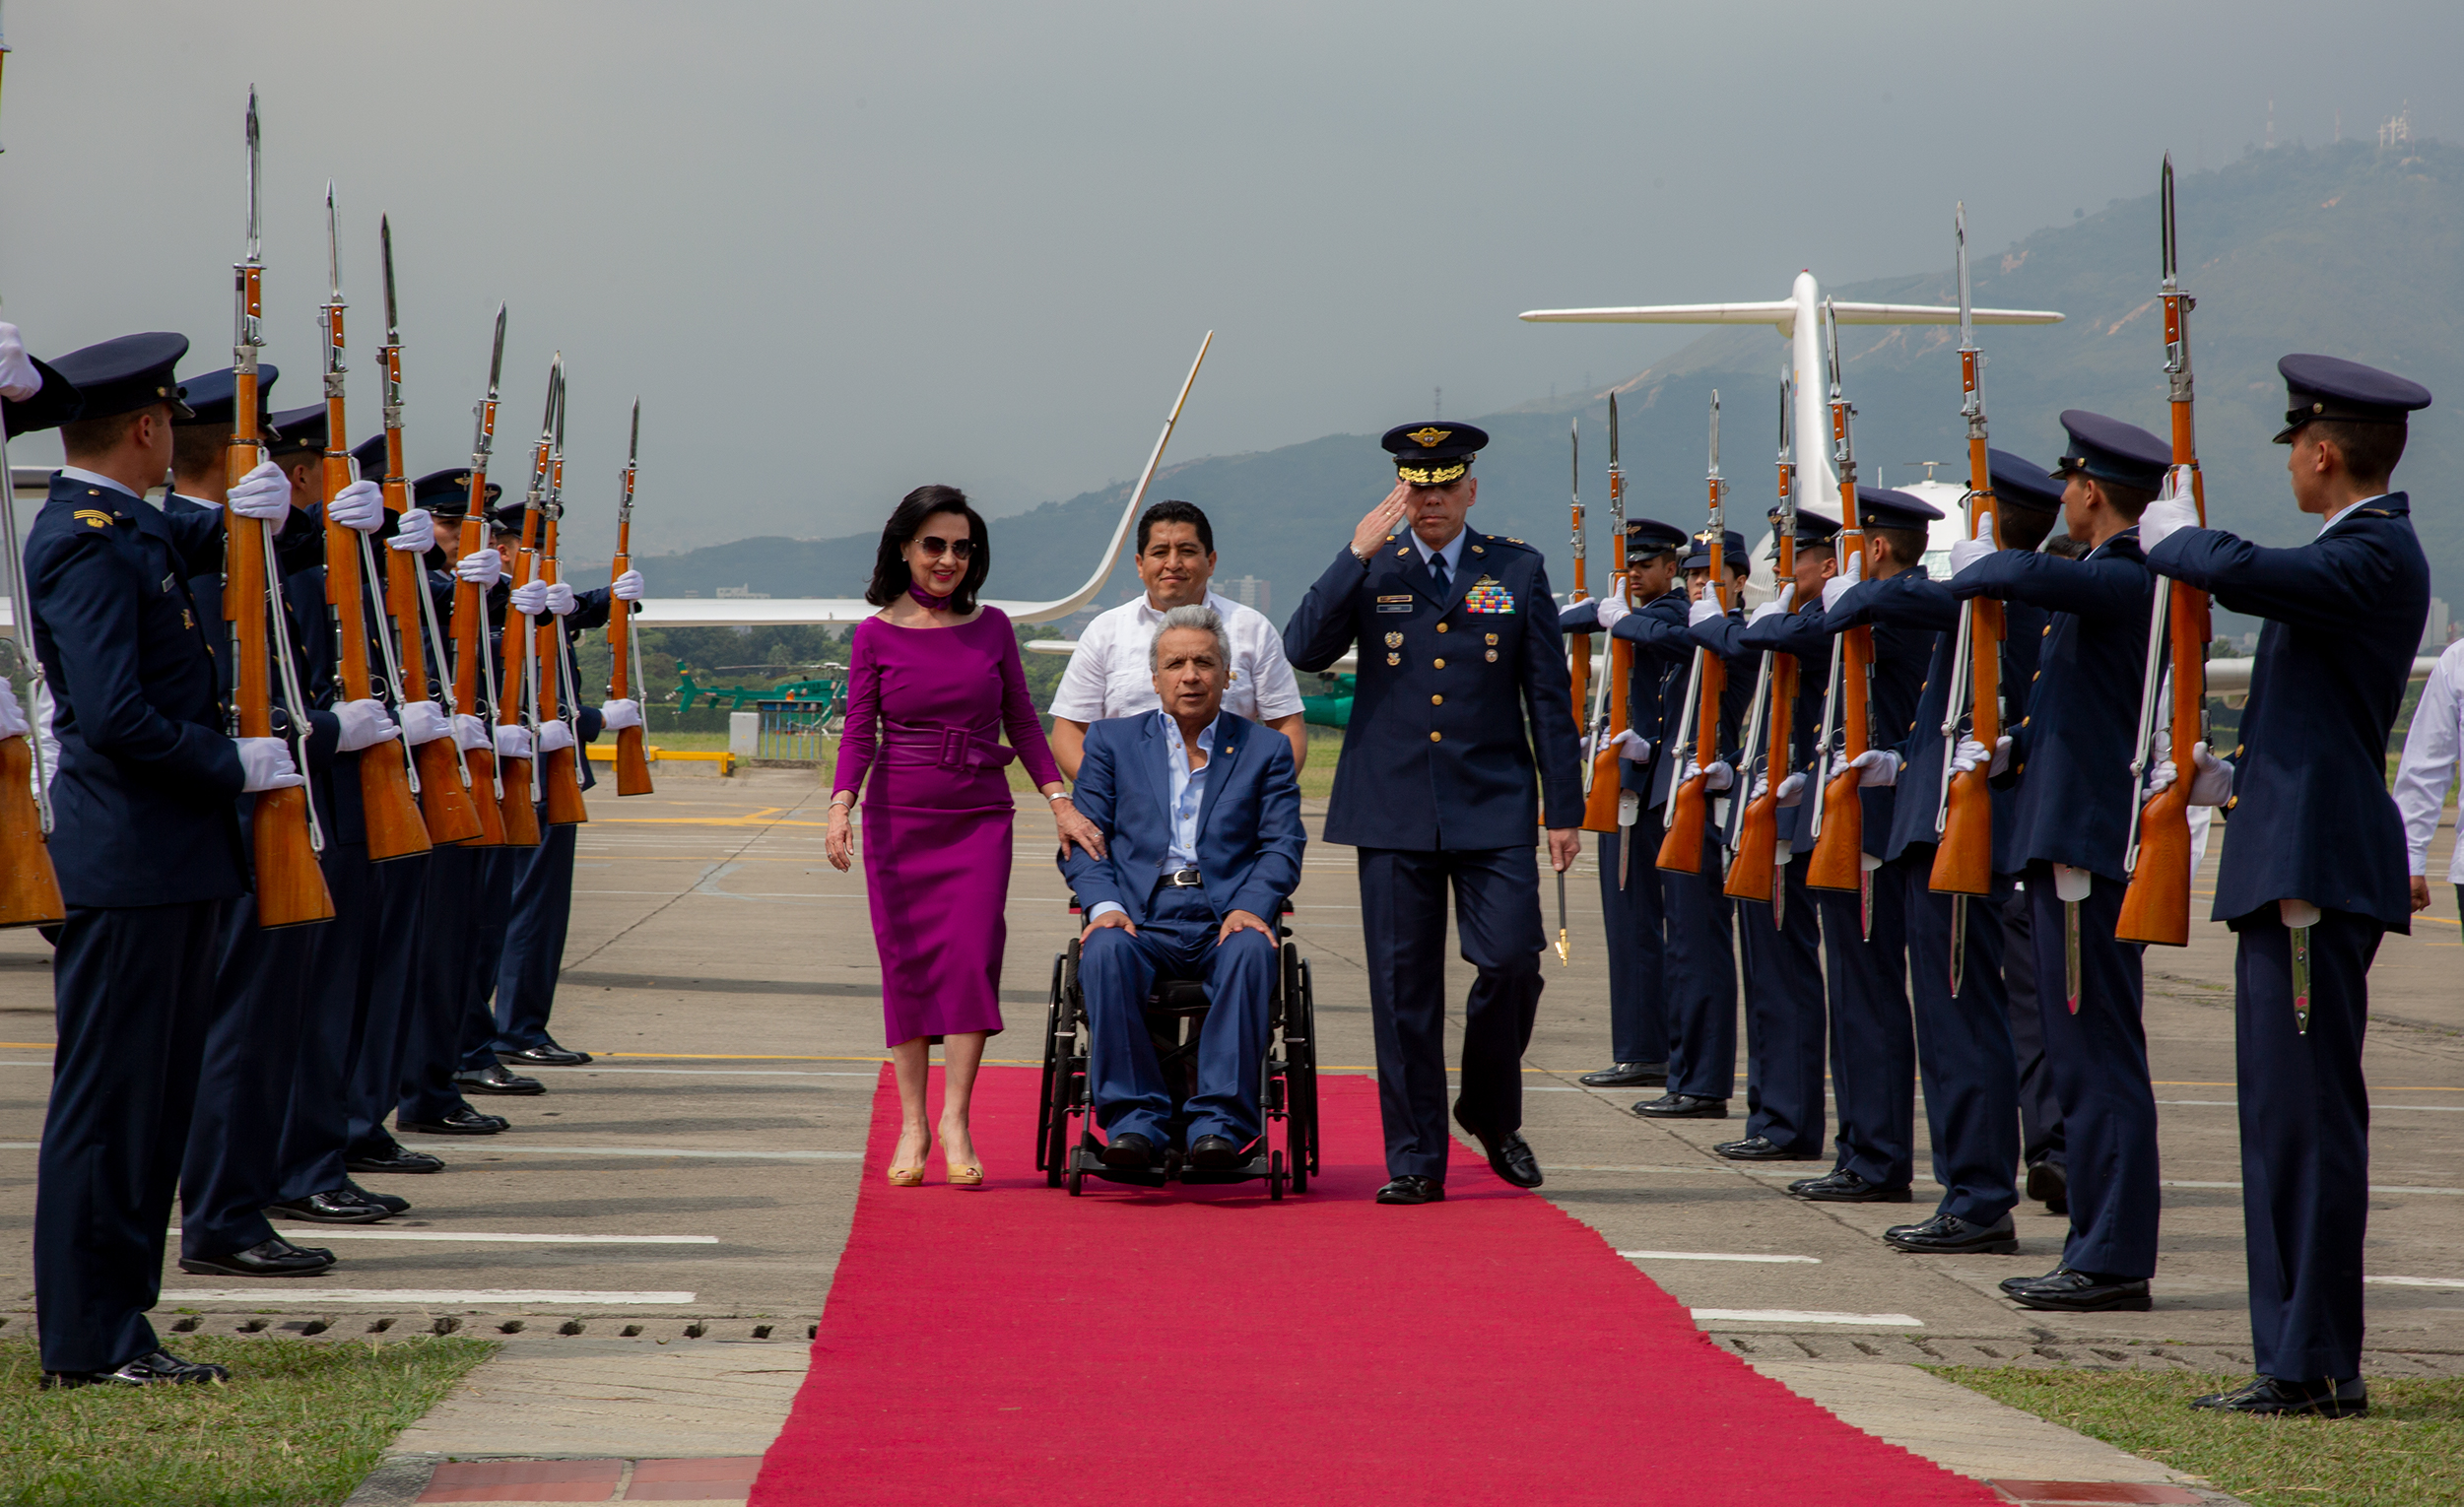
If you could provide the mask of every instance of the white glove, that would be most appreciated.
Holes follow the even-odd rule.
[[[1998,775],[2008,768],[2012,740],[2007,736],[2000,736],[1989,762],[1983,746],[1970,738],[1962,738],[1954,752],[1950,767],[1954,773],[1968,773],[1982,765],[1988,765],[1988,775]]]
[[[1690,627],[1716,621],[1723,617],[1724,613],[1714,593],[1706,588],[1701,597],[1693,603],[1689,612],[1689,623]]]
[[[1837,574],[1824,583],[1822,590],[1822,604],[1827,613],[1834,608],[1838,598],[1861,579],[1862,553],[1851,553],[1846,556]]]
[[[541,755],[571,749],[575,744],[570,728],[561,718],[545,722],[538,730],[538,746]]]
[[[486,548],[461,556],[453,569],[457,579],[477,585],[483,590],[493,587],[503,575],[501,555],[493,548]]]
[[[43,385],[43,379],[26,351],[19,328],[13,324],[0,323],[0,396],[12,402],[23,402],[36,395]]]
[[[452,731],[457,747],[465,753],[490,751],[491,743],[487,725],[478,716],[471,714],[456,714],[451,719]]]
[[[603,703],[601,710],[605,728],[610,731],[643,727],[642,714],[638,701],[627,698],[614,698]]]
[[[2158,498],[2147,505],[2139,519],[2139,541],[2143,553],[2152,552],[2164,538],[2181,529],[2199,526],[2188,466],[2176,466],[2170,471]]]
[[[299,786],[304,783],[294,762],[287,740],[273,737],[246,737],[233,740],[243,767],[243,793],[250,793]]]
[[[510,595],[510,603],[516,611],[526,616],[534,616],[544,611],[548,600],[548,585],[543,581],[533,580],[514,587]]]
[[[1859,787],[1886,787],[1895,785],[1901,762],[1897,754],[1887,750],[1873,749],[1849,761],[1846,767],[1860,770]]]
[[[401,735],[414,747],[451,736],[451,722],[444,710],[435,701],[425,698],[416,698],[406,702],[401,709]]]
[[[363,480],[346,486],[327,506],[327,514],[333,521],[357,532],[369,533],[381,527],[384,516],[381,488],[375,483]]]
[[[333,709],[341,726],[336,752],[343,753],[358,752],[398,737],[401,731],[380,701],[371,698],[342,702]]]
[[[630,602],[641,600],[644,594],[645,584],[642,574],[636,569],[630,568],[613,579],[611,590],[615,600]]]
[[[1954,543],[1949,553],[1952,572],[1955,577],[1972,565],[1996,553],[1996,545],[1989,539],[1963,539]]]
[[[1698,774],[1705,776],[1704,789],[1710,792],[1723,792],[1732,788],[1734,783],[1734,768],[1724,760],[1716,760],[1706,768],[1699,764],[1691,754],[1686,760],[1682,780],[1691,780]]]
[[[1612,630],[1618,622],[1630,614],[1631,609],[1620,593],[1614,593],[1599,600],[1596,610],[1598,626],[1604,631]]]
[[[545,608],[551,614],[561,618],[573,612],[577,606],[576,596],[569,585],[560,581],[550,584],[546,589]]]
[[[287,518],[292,506],[292,486],[288,476],[269,460],[257,465],[231,487],[225,503],[235,515],[279,524]]]
[[[1750,623],[1760,622],[1768,617],[1786,614],[1793,605],[1795,585],[1791,582],[1782,586],[1774,598],[1754,611],[1749,620]]]
[[[1801,803],[1806,779],[1804,772],[1797,771],[1787,775],[1778,788],[1776,805],[1783,808],[1794,807]]]
[[[1651,756],[1652,743],[1630,729],[1617,733],[1610,744],[1619,750],[1619,758],[1634,762],[1647,762]]]
[[[2221,806],[2231,797],[2234,772],[2232,764],[2214,755],[2205,742],[2193,746],[2193,761],[2196,772],[2190,786],[2189,803],[2195,806]],[[2150,796],[2171,788],[2177,777],[2177,768],[2171,759],[2164,759],[2155,765],[2148,782]]]
[[[31,734],[31,727],[17,699],[12,685],[4,678],[0,678],[0,739]]]
[[[422,509],[412,508],[404,511],[400,516],[395,536],[387,542],[390,549],[404,553],[423,554],[435,547],[431,514]]]
[[[529,731],[517,724],[499,724],[495,727],[496,752],[499,758],[516,759],[527,759],[533,756],[533,745]]]

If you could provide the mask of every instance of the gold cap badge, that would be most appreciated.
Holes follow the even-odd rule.
[[[1433,447],[1450,437],[1453,431],[1432,426],[1425,426],[1418,430],[1412,431],[1406,436],[1423,448]]]

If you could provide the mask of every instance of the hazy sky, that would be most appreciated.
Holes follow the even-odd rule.
[[[501,454],[535,433],[550,350],[566,352],[572,399],[567,483],[577,554],[606,548],[628,403],[644,399],[644,459],[636,548],[871,528],[909,486],[950,481],[997,514],[1134,475],[1202,332],[1219,331],[1172,454],[1245,452],[1426,417],[1434,386],[1455,418],[1632,372],[1691,337],[1686,331],[1522,326],[1529,306],[1780,297],[1801,265],[1833,283],[1947,265],[1955,197],[1983,248],[2153,186],[2159,153],[2215,166],[2274,129],[2282,142],[2369,134],[2409,99],[2417,132],[2453,137],[2452,65],[2464,52],[2464,6],[2431,3],[1875,4],[1073,4],[365,0],[16,0],[0,124],[0,295],[38,355],[146,327],[188,332],[195,371],[228,361],[231,264],[242,250],[241,113],[252,81],[265,112],[269,358],[285,368],[278,405],[315,401],[315,306],[324,294],[323,184],[337,180],[354,352],[354,437],[378,424],[376,215],[394,217],[415,469],[463,459],[496,301],[512,306]],[[29,439],[19,464],[57,455]]]

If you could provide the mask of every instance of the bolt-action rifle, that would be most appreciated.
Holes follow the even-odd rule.
[[[1731,897],[1771,903],[1776,925],[1784,899],[1784,885],[1778,883],[1777,789],[1792,765],[1793,713],[1799,668],[1795,656],[1766,651],[1759,673],[1758,706],[1767,710],[1767,717],[1749,712],[1750,738],[1768,729],[1763,752],[1765,789],[1744,804],[1723,893]],[[1780,386],[1775,586],[1785,590],[1792,581],[1795,564],[1796,503],[1792,418],[1792,376],[1783,370]],[[1756,779],[1756,746],[1750,740],[1736,776],[1741,787],[1751,793]]]
[[[1618,750],[1611,741],[1630,726],[1629,688],[1633,653],[1632,643],[1610,633],[1603,673],[1592,688],[1592,706],[1587,725],[1592,743],[1585,770],[1583,829],[1596,832],[1620,832],[1630,839],[1631,817],[1624,817]],[[1609,483],[1613,567],[1606,595],[1631,605],[1630,558],[1626,529],[1624,478],[1620,461],[1620,434],[1617,397],[1612,392],[1609,404]],[[1626,880],[1627,857],[1621,849],[1620,888]]]
[[[1686,716],[1669,752],[1673,755],[1683,748],[1690,726],[1695,742],[1696,773],[1678,782],[1664,808],[1665,834],[1655,862],[1661,870],[1692,875],[1701,873],[1709,765],[1717,760],[1719,722],[1726,682],[1725,661],[1708,647],[1697,648]],[[1716,389],[1710,394],[1707,549],[1710,572],[1703,589],[1712,593],[1724,615],[1731,605],[1725,578],[1723,482],[1719,466],[1719,401]]]
[[[543,754],[539,773],[545,794],[547,824],[571,826],[588,820],[577,773],[581,753],[575,708],[577,676],[563,619],[551,613],[531,628],[536,637],[535,663],[544,662],[537,675],[538,727],[562,721],[571,737],[568,747]],[[560,580],[558,537],[563,508],[562,495],[566,400],[565,380],[560,369],[545,494],[542,500],[536,578],[553,586]]]
[[[485,593],[477,584],[456,579],[450,622],[454,648],[453,711],[487,720],[488,699],[496,688]],[[489,546],[487,494],[505,337],[506,311],[501,303],[496,319],[490,376],[485,397],[476,409],[476,426],[465,511],[458,542],[457,559]],[[483,831],[475,846],[537,845],[539,838],[533,814],[524,842],[512,830],[513,804],[506,801],[506,774],[499,766],[492,744],[488,749],[467,751],[464,756],[472,777],[475,809]],[[528,815],[526,761],[518,783],[525,788],[518,807]]]
[[[631,603],[612,599],[608,633],[611,656],[610,697],[633,700],[641,682],[638,639],[631,624]],[[616,736],[616,793],[621,797],[654,793],[647,759],[645,730],[638,726],[620,729]],[[616,553],[611,567],[611,581],[631,569],[630,527],[636,483],[639,423],[639,399],[633,404],[628,459],[623,475],[618,519]]]
[[[1870,925],[1870,871],[1863,852],[1861,770],[1847,766],[1870,750],[1871,628],[1860,624],[1836,635],[1825,719],[1816,837],[1807,877],[1810,888],[1858,891],[1864,917]],[[1826,298],[1825,309],[1829,355],[1829,393],[1834,463],[1839,475],[1841,527],[1837,536],[1837,556],[1842,572],[1854,561],[1860,580],[1865,572],[1866,543],[1856,489],[1851,420],[1854,411],[1842,394],[1835,307]],[[1840,735],[1841,749],[1836,773],[1828,764],[1833,731]]]
[[[503,659],[497,710],[498,726],[529,727],[530,688],[537,676],[536,638],[531,622],[507,599],[500,637]],[[544,497],[563,371],[561,352],[553,360],[541,436],[534,448],[531,480],[525,496],[520,540],[514,559],[507,562],[507,585],[515,590],[536,576],[540,505]],[[536,804],[541,797],[541,761],[534,742],[530,758],[499,758],[502,789],[502,810],[509,845],[536,846],[540,840]]]
[[[0,928],[56,923],[65,920],[65,905],[46,844],[52,821],[40,746],[26,734],[0,739]],[[7,591],[12,609],[8,637],[16,649],[16,659],[32,671],[34,685],[41,685],[41,668],[33,650],[26,578],[14,513],[14,490],[6,464],[6,426],[0,421],[0,590]],[[0,60],[9,49],[0,40]]]

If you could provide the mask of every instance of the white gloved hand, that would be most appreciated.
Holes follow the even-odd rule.
[[[1768,617],[1787,614],[1793,605],[1795,590],[1794,582],[1782,586],[1775,597],[1759,608],[1750,616],[1749,623],[1760,622]]]
[[[398,521],[396,534],[388,542],[389,549],[404,553],[423,554],[435,547],[431,513],[417,507],[404,510]]]
[[[1647,762],[1651,756],[1652,743],[1630,729],[1617,733],[1611,741],[1612,746],[1618,749],[1620,758],[1634,762]]]
[[[466,753],[489,751],[492,747],[487,724],[474,714],[456,714],[451,718],[452,734],[459,749]]]
[[[1972,565],[1997,552],[1997,547],[1988,539],[1964,539],[1954,543],[1949,553],[1951,569],[1955,577]]]
[[[630,568],[613,579],[611,589],[613,597],[617,600],[631,602],[642,600],[645,589],[644,577],[638,570]]]
[[[432,699],[418,698],[407,701],[402,707],[400,720],[402,736],[414,747],[451,736],[451,721],[442,707]]]
[[[2182,529],[2198,527],[2198,517],[2193,498],[2186,482],[2181,484],[2176,494],[2175,480],[2187,472],[2187,467],[2177,467],[2166,485],[2165,492],[2147,505],[2139,518],[2139,541],[2143,553],[2150,553],[2168,536]]]
[[[626,698],[613,698],[603,703],[601,709],[604,727],[610,731],[643,727],[641,705],[636,700]]]
[[[1988,765],[1988,775],[1998,775],[2007,769],[2010,757],[2011,740],[2008,736],[2000,736],[1989,761],[1982,745],[1970,738],[1963,737],[1955,749],[1950,767],[1954,773],[1967,773],[1982,765]]]
[[[462,556],[453,568],[457,579],[474,584],[485,590],[492,587],[503,577],[501,555],[494,548],[485,548]]]
[[[1596,610],[1596,620],[1601,631],[1611,631],[1632,610],[1624,599],[1622,593],[1614,593],[1599,600]]]
[[[12,402],[23,402],[36,395],[43,385],[43,379],[26,351],[19,328],[13,324],[0,322],[0,396]]]
[[[1784,808],[1797,806],[1801,803],[1806,779],[1804,772],[1798,771],[1789,774],[1778,787],[1776,805]]]
[[[1849,553],[1842,561],[1839,572],[1822,585],[1822,603],[1826,612],[1832,610],[1840,596],[1861,579],[1862,553]]]
[[[375,483],[363,480],[346,486],[327,506],[327,514],[333,521],[357,532],[370,533],[381,527],[384,517],[381,488]]]
[[[24,714],[10,682],[0,677],[0,739],[31,734],[31,726]]]
[[[1686,760],[1682,780],[1691,780],[1698,775],[1704,775],[1704,790],[1711,792],[1723,792],[1732,788],[1734,783],[1734,768],[1724,760],[1716,760],[1706,768],[1699,764],[1691,754]]]
[[[233,740],[243,767],[243,794],[302,785],[303,781],[295,764],[288,740],[272,737],[247,737]]]
[[[498,724],[494,730],[497,755],[501,758],[514,759],[527,759],[533,756],[533,744],[529,731],[517,724]]]
[[[1846,767],[1860,771],[1859,787],[1886,787],[1895,786],[1901,762],[1897,754],[1889,750],[1873,749],[1849,761]]]
[[[1689,626],[1693,627],[1721,619],[1724,613],[1714,593],[1706,589],[1700,598],[1693,603],[1689,611]]]
[[[510,597],[511,606],[518,612],[527,616],[535,616],[544,611],[548,600],[548,586],[544,581],[533,580],[513,588]]]
[[[546,590],[545,607],[547,612],[560,618],[570,614],[577,608],[577,598],[570,586],[560,581],[549,585]]]
[[[400,736],[401,731],[380,701],[370,698],[342,702],[333,709],[341,727],[336,749],[338,753],[359,752]]]
[[[2189,803],[2195,806],[2220,806],[2231,797],[2234,772],[2232,763],[2215,756],[2205,742],[2193,746],[2194,777],[2190,786]],[[2178,776],[2177,766],[2168,758],[2158,762],[2149,775],[2148,790],[2151,796],[2171,788]]]
[[[565,721],[560,718],[545,722],[538,730],[538,747],[542,755],[574,748],[574,740],[571,730]]]
[[[286,519],[292,508],[292,485],[287,475],[269,460],[258,464],[229,489],[225,502],[232,512],[240,516],[279,524]]]

